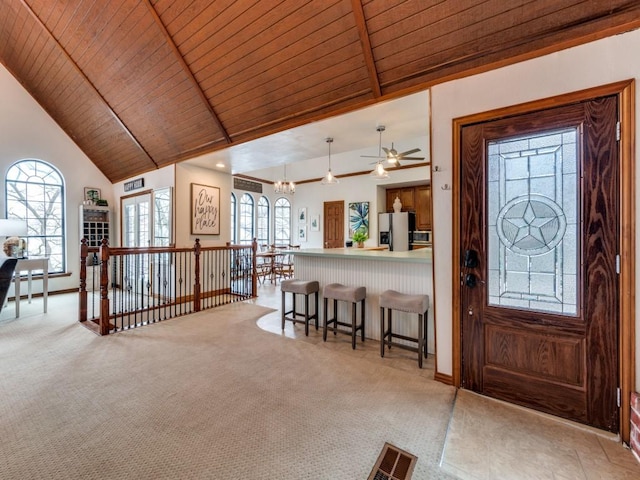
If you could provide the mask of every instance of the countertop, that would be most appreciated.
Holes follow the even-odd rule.
[[[286,251],[295,256],[311,256],[316,257],[341,258],[389,261],[406,262],[431,263],[432,257],[432,248],[423,248],[415,250],[400,252],[391,252],[385,249],[381,250],[377,248],[361,248],[353,247],[351,248],[342,248],[328,249],[316,248],[293,250]]]

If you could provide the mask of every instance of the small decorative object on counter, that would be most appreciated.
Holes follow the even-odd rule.
[[[393,203],[393,208],[395,213],[400,213],[402,209],[402,205],[401,201],[397,195]]]
[[[352,241],[356,243],[358,248],[363,248],[364,246],[364,242],[368,239],[368,235],[362,230],[357,230],[353,233],[352,237]]]

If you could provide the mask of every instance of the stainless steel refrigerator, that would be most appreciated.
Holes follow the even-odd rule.
[[[378,219],[379,241],[379,246],[388,246],[390,251],[407,251],[411,249],[412,236],[415,225],[415,213],[411,212],[401,212],[399,213],[380,213]]]

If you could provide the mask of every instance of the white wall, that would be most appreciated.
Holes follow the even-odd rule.
[[[0,217],[5,217],[5,201],[4,178],[9,167],[17,161],[25,159],[37,159],[50,163],[60,171],[65,181],[65,190],[67,245],[67,270],[72,275],[49,279],[49,291],[70,289],[79,287],[79,245],[80,235],[78,206],[83,202],[84,186],[101,188],[101,194],[113,208],[112,184],[15,79],[0,63],[0,169],[2,173],[2,195],[0,195]],[[41,292],[41,282],[34,282],[34,292]]]
[[[195,242],[196,238],[200,238],[201,246],[219,246],[224,245],[231,239],[230,224],[230,201],[232,185],[232,176],[222,172],[203,168],[183,163],[178,163],[175,169],[175,186],[174,190],[175,206],[175,224],[176,228],[175,235],[175,242],[177,247],[191,247]],[[220,235],[191,235],[190,196],[191,183],[195,183],[220,188]]]
[[[437,330],[437,361],[439,373],[452,375],[452,326],[454,321],[451,308],[452,290],[451,268],[452,248],[451,208],[452,204],[451,192],[439,188],[445,183],[451,183],[452,135],[452,120],[458,117],[615,82],[640,77],[640,65],[637,54],[640,50],[640,29],[496,70],[432,87],[432,153],[442,171],[433,176],[435,286],[437,294],[436,312]],[[640,316],[636,316],[636,352],[640,351]],[[640,383],[640,355],[636,355],[636,391]],[[640,292],[636,292],[636,300],[640,305]],[[640,287],[637,270],[635,283]],[[636,159],[640,148],[637,142],[636,147]],[[640,121],[640,112],[636,110],[636,118]],[[640,208],[636,205],[636,210],[640,218]]]

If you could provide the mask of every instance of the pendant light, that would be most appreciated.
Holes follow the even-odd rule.
[[[384,179],[389,178],[389,173],[385,170],[381,160],[381,154],[382,150],[381,143],[382,132],[386,129],[384,126],[378,126],[376,130],[379,132],[379,145],[378,160],[375,169],[369,174],[377,180],[381,180]]]
[[[329,147],[329,154],[328,158],[329,162],[329,168],[327,174],[322,178],[321,185],[331,185],[338,184],[339,180],[332,174],[331,167],[331,143],[333,142],[333,138],[326,138],[326,142],[328,143]]]
[[[286,163],[284,166],[284,179],[274,182],[274,191],[276,194],[293,195],[295,192],[295,186],[294,182],[288,182],[286,178]]]

